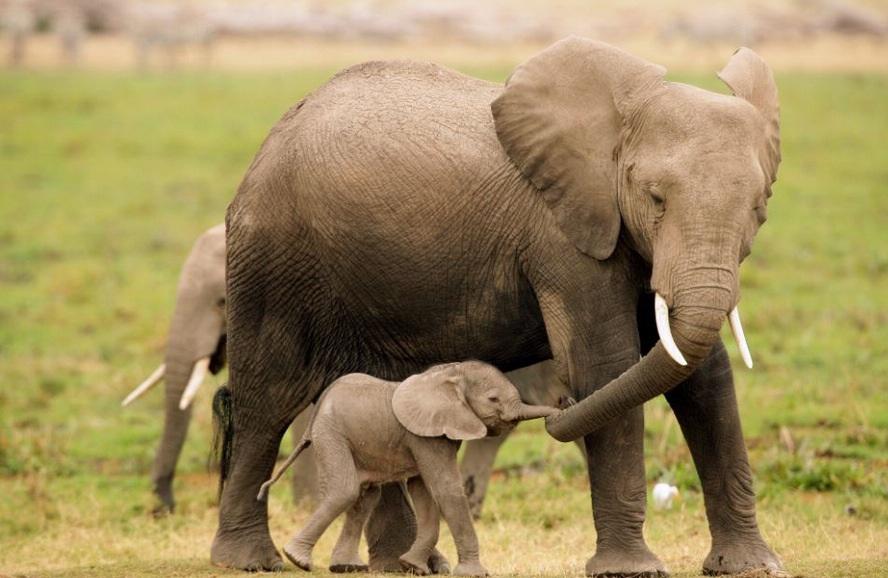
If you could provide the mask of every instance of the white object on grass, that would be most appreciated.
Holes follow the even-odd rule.
[[[655,506],[660,509],[669,509],[672,504],[672,500],[679,495],[678,488],[667,483],[660,482],[655,485],[652,493]]]

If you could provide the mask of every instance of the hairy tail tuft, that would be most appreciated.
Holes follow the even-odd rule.
[[[213,410],[214,433],[213,438],[213,453],[219,465],[220,477],[218,496],[220,500],[229,471],[232,451],[234,430],[233,425],[233,413],[231,392],[226,384],[219,388],[214,395],[212,406]]]

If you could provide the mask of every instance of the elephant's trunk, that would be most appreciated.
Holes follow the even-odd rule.
[[[165,508],[172,510],[174,506],[172,483],[177,462],[186,437],[191,417],[191,409],[180,410],[179,403],[193,370],[193,364],[190,360],[178,359],[168,355],[166,364],[165,387],[165,405],[163,434],[156,454],[151,476],[155,493],[161,500]]]
[[[183,403],[183,395],[186,402],[190,402],[209,370],[209,360],[214,350],[219,344],[222,322],[213,318],[208,319],[199,327],[201,331],[195,332],[196,321],[182,314],[178,305],[173,317],[165,362],[165,404],[163,433],[156,454],[151,476],[155,492],[167,510],[172,510],[174,506],[172,484],[177,463],[186,438],[191,416],[191,409],[188,403]]]
[[[506,416],[506,421],[515,422],[548,417],[559,413],[558,409],[547,406],[525,404],[523,402],[516,405]]]
[[[674,305],[668,312],[668,326],[673,342],[669,347],[671,354],[664,342],[669,340],[660,326],[661,341],[633,367],[588,397],[557,415],[547,419],[547,429],[552,436],[562,441],[570,441],[596,430],[631,409],[667,391],[689,377],[708,355],[711,348],[718,338],[721,325],[734,306],[737,293],[735,281],[736,268],[719,268],[720,274],[702,277],[691,274],[678,277],[689,280],[688,284],[673,291]],[[676,359],[675,350],[679,352],[685,364]],[[732,270],[734,275],[722,274]]]

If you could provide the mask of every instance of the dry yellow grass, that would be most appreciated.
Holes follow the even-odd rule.
[[[212,504],[215,478],[209,475],[190,475],[184,480],[180,513],[163,519],[153,519],[144,509],[130,517],[119,515],[130,506],[109,502],[105,490],[121,480],[101,481],[68,488],[61,482],[35,488],[26,479],[0,481],[0,494],[16,499],[28,495],[45,506],[49,520],[44,531],[23,540],[7,542],[0,556],[0,570],[19,576],[208,576],[232,572],[212,567],[207,559],[218,512]],[[556,473],[545,472],[494,481],[484,517],[477,525],[482,547],[482,559],[493,574],[515,576],[582,576],[585,561],[594,548],[594,529],[589,511],[586,483],[582,476],[563,478]],[[762,501],[760,516],[763,533],[785,561],[788,569],[800,576],[888,576],[888,527],[870,519],[886,517],[886,503],[858,504],[858,515],[845,514],[840,496],[797,492],[781,495],[779,499]],[[708,548],[709,538],[700,496],[692,492],[668,511],[650,509],[646,531],[651,548],[661,556],[675,576],[696,576]],[[292,505],[282,487],[273,495],[270,503],[272,535],[279,546],[306,521],[308,509]],[[317,568],[325,569],[339,527],[338,521],[324,536],[314,552]],[[446,530],[442,534],[442,550],[455,560],[454,546]],[[572,453],[572,447],[556,450]],[[299,572],[288,564],[288,571]]]

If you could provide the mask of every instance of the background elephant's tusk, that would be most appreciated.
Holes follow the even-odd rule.
[[[669,309],[663,297],[659,293],[655,293],[655,311],[656,325],[659,338],[665,349],[672,359],[681,366],[686,366],[687,362],[676,344],[671,333],[669,322]]]
[[[195,364],[190,377],[179,404],[179,408],[183,410],[187,409],[197,392],[205,378],[209,370],[210,357],[205,357],[199,359]]]
[[[125,407],[143,395],[155,385],[163,378],[165,371],[165,364],[161,364],[148,378],[139,385],[122,401],[121,406]]]
[[[744,363],[749,369],[753,369],[753,363],[742,325],[738,308],[735,306],[729,314],[729,322],[732,333],[737,344]]]

